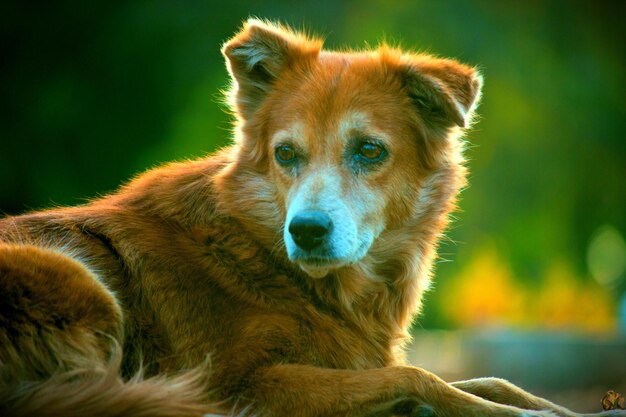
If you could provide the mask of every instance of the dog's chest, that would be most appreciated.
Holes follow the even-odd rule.
[[[332,319],[327,322],[313,328],[310,337],[315,347],[315,353],[319,354],[320,365],[339,368],[364,369],[390,365],[393,361],[389,335],[384,331],[379,323],[370,323],[366,329],[353,323],[344,322]]]
[[[302,305],[290,315],[284,312],[260,311],[251,310],[243,325],[237,329],[237,344],[244,346],[255,346],[260,356],[271,356],[273,361],[287,363],[305,363],[327,368],[362,369],[386,366],[394,362],[390,336],[380,324],[370,322],[368,328],[363,328],[342,318],[335,317],[310,310],[312,306]]]
[[[173,274],[177,276],[175,289],[169,288],[169,292],[182,293],[183,277],[195,277],[188,285],[193,291],[184,290],[185,303],[178,306],[177,311],[185,316],[183,334],[193,334],[198,346],[204,346],[212,353],[224,351],[231,368],[231,357],[238,357],[244,369],[252,363],[303,363],[331,368],[360,369],[385,366],[394,363],[391,333],[387,327],[374,319],[358,321],[355,317],[340,313],[326,301],[312,294],[302,276],[294,275],[293,271],[270,261],[269,252],[239,234],[228,234],[223,223],[214,229],[204,229],[194,237],[193,244],[181,250],[187,262],[179,263]],[[172,335],[181,333],[179,326],[174,322],[167,332]],[[169,299],[182,299],[174,293]],[[202,314],[193,313],[200,308]],[[160,294],[167,291],[162,288]]]

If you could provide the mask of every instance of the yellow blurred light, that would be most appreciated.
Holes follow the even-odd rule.
[[[495,245],[489,244],[477,251],[473,258],[460,273],[440,290],[440,311],[459,327],[505,327],[523,329],[543,329],[580,331],[601,334],[614,332],[617,326],[616,305],[613,292],[595,281],[578,276],[573,268],[565,261],[556,259],[541,275],[539,284],[531,284],[527,281],[516,276],[509,263],[501,255]]]
[[[502,260],[494,246],[488,246],[480,252],[459,276],[442,291],[442,306],[444,313],[456,323],[462,326],[498,326],[512,323],[517,323],[523,319],[524,293],[515,283],[510,266]]]
[[[529,305],[528,315],[534,318],[538,326],[549,329],[561,329],[580,330],[598,333],[611,332],[615,330],[616,322],[613,299],[606,289],[591,281],[578,279],[575,273],[569,265],[563,262],[556,261],[546,272],[543,278],[541,287],[536,290],[536,294],[532,297],[533,303]]]

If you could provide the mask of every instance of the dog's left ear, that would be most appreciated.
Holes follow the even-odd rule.
[[[240,32],[223,46],[222,52],[227,59],[228,69],[235,83],[234,88],[232,92],[235,106],[240,116],[247,120],[252,116],[272,88],[274,83],[286,68],[295,66],[318,55],[322,45],[322,41],[310,39],[285,27],[250,18],[244,25]]]
[[[456,125],[462,128],[468,127],[471,122],[474,112],[480,98],[482,83],[482,77],[476,69],[459,63],[453,60],[435,58],[428,55],[419,55],[406,58],[402,67],[402,79],[409,96],[427,125],[436,130],[446,129]]]

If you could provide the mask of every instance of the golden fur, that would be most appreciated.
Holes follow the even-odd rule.
[[[455,61],[403,52],[384,46],[372,51],[338,53],[320,50],[322,43],[273,24],[251,20],[222,48],[234,83],[230,99],[237,119],[235,144],[205,159],[162,166],[141,175],[115,193],[78,207],[53,209],[0,220],[0,350],[0,415],[197,416],[207,413],[248,413],[261,416],[575,416],[569,411],[524,392],[501,379],[482,379],[449,384],[424,370],[406,365],[402,356],[408,328],[428,284],[437,244],[460,188],[465,184],[461,135],[470,123],[480,93],[481,79],[476,70]],[[325,210],[346,236],[329,237],[330,256],[325,260],[297,256],[299,248],[290,243],[288,215],[301,207]],[[347,151],[347,142],[372,137],[389,151],[373,169]],[[285,143],[299,152],[298,168],[278,165],[273,150]],[[346,215],[332,217],[337,210]]]

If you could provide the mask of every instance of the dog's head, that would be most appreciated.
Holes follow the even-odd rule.
[[[225,44],[223,51],[235,84],[231,98],[240,122],[240,154],[262,175],[271,178],[275,188],[273,192],[288,257],[312,277],[323,277],[331,270],[361,261],[382,233],[411,225],[423,214],[429,178],[441,168],[451,164],[460,166],[461,158],[458,137],[470,121],[480,91],[481,79],[474,69],[450,60],[439,59],[426,55],[407,54],[385,46],[373,51],[341,53],[321,51],[321,41],[312,40],[284,28],[250,19],[239,34]]]

